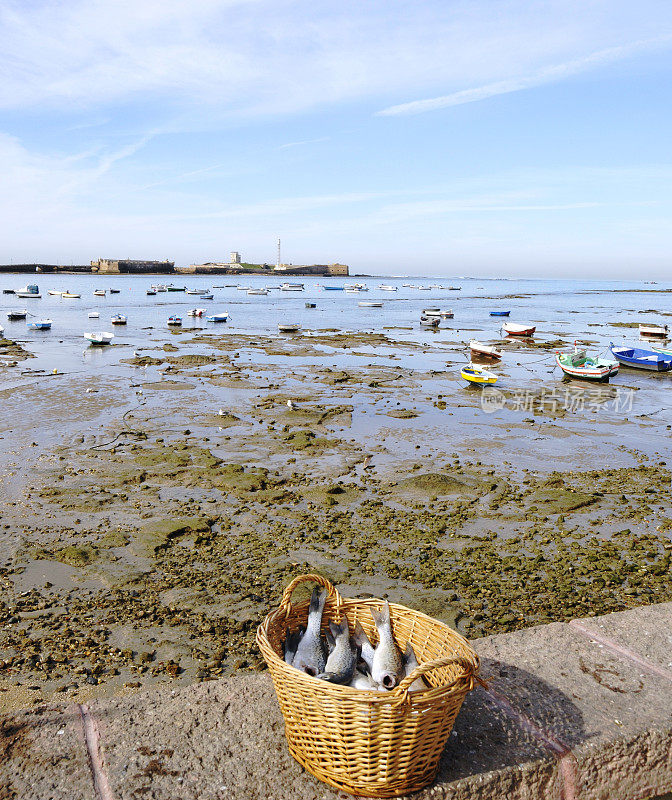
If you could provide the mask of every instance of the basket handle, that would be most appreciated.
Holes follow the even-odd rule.
[[[398,697],[394,705],[397,705],[409,701],[409,688],[414,681],[432,670],[454,664],[460,665],[466,670],[470,683],[469,689],[471,690],[475,682],[485,685],[485,682],[477,675],[478,663],[464,656],[445,656],[440,658],[421,664],[400,682],[396,688],[392,690],[391,695]]]
[[[342,598],[338,591],[328,579],[316,574],[307,574],[295,577],[284,590],[280,604],[279,610],[285,614],[286,619],[291,611],[291,598],[294,591],[300,584],[307,582],[315,583],[326,589],[329,597],[335,597],[336,606],[340,613]]]

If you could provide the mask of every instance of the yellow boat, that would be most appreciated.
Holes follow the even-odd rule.
[[[490,385],[496,383],[498,376],[491,372],[471,364],[469,364],[461,369],[461,375],[467,382],[484,385]]]

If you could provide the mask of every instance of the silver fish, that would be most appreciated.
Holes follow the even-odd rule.
[[[414,651],[410,641],[407,644],[403,659],[405,673],[404,677],[408,677],[419,665]],[[408,691],[421,691],[429,688],[423,677],[419,676],[410,686]]]
[[[352,688],[364,690],[377,690],[378,686],[374,682],[370,675],[362,673],[359,669],[356,669],[349,686]]]
[[[324,671],[326,663],[326,656],[325,647],[320,632],[322,616],[326,599],[326,591],[319,591],[316,586],[311,596],[308,620],[306,630],[298,645],[292,665],[298,669],[312,676],[316,676]]]
[[[394,688],[402,678],[404,669],[401,654],[394,640],[391,624],[389,604],[386,600],[383,607],[379,612],[372,608],[371,612],[378,631],[379,641],[374,653],[371,672],[374,682],[389,690]]]
[[[292,633],[287,628],[286,632],[286,636],[284,644],[284,659],[286,663],[292,665],[296,652],[298,646],[304,632],[304,628],[301,625],[298,630]]]
[[[318,678],[339,684],[349,684],[354,674],[359,655],[358,648],[349,635],[348,619],[344,617],[340,625],[333,621],[329,623],[330,630],[335,642],[334,647],[329,654],[324,672],[318,675]]]
[[[372,668],[374,653],[374,649],[367,635],[358,621],[354,631],[353,637],[356,643],[361,648],[361,658],[366,664],[370,672]]]

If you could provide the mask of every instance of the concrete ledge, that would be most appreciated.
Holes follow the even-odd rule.
[[[672,602],[596,618],[547,625],[475,641],[489,689],[478,688],[467,697],[441,761],[436,783],[414,797],[459,800],[647,800],[672,791]],[[263,672],[171,690],[170,686],[139,692],[131,697],[93,702],[91,706],[47,707],[1,719],[0,797],[30,799],[167,800],[333,799],[346,797],[307,775],[288,754],[282,722],[269,676]]]

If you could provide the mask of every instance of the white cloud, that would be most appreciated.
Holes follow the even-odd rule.
[[[65,115],[70,111],[151,101],[152,112],[178,119],[181,127],[205,125],[240,115],[284,114],[330,104],[457,87],[439,100],[447,104],[525,87],[531,81],[558,80],[561,70],[586,69],[591,59],[612,59],[625,40],[648,40],[669,26],[669,10],[658,0],[644,0],[636,6],[627,0],[586,4],[584,0],[548,0],[538,4],[517,0],[499,4],[495,14],[491,0],[427,0],[414,4],[381,0],[335,2],[327,0],[66,0],[58,3],[9,0],[0,6],[0,36],[4,42],[0,56],[0,109],[53,108]],[[463,95],[457,86],[478,85]]]
[[[631,56],[644,51],[651,50],[670,45],[672,37],[663,37],[599,50],[588,55],[559,64],[545,67],[530,75],[499,81],[437,97],[409,102],[392,106],[377,112],[377,116],[393,116],[409,114],[418,114],[467,103],[475,102],[499,95],[515,92],[563,80],[584,72]]]

